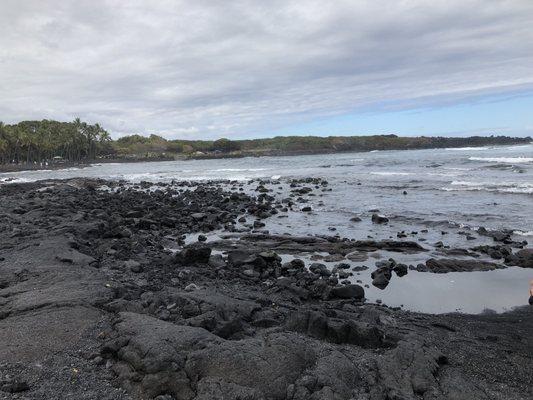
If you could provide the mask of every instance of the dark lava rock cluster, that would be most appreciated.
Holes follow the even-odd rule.
[[[220,399],[275,400],[508,399],[532,398],[533,320],[530,307],[499,315],[428,315],[365,304],[365,288],[345,280],[351,273],[343,259],[364,259],[364,252],[382,250],[420,254],[427,250],[416,242],[387,240],[351,240],[334,237],[276,235],[254,231],[270,216],[279,214],[316,190],[328,190],[325,181],[313,179],[291,182],[292,200],[278,202],[260,182],[254,196],[244,193],[237,183],[201,183],[178,182],[156,185],[146,182],[137,185],[80,179],[4,186],[0,189],[0,398],[12,399],[126,399],[197,400]],[[408,267],[391,259],[380,261],[373,278],[385,287],[393,274],[406,275]],[[508,261],[530,267],[531,252],[526,249],[507,253],[501,248],[496,249]],[[308,263],[300,256],[306,252],[329,253],[324,258],[338,263],[332,271],[319,263]],[[458,270],[458,264],[435,259],[426,268]],[[214,232],[224,232],[214,239],[207,239]],[[188,234],[199,238],[191,243]]]

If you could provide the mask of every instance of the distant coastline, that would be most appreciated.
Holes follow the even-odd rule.
[[[124,158],[110,159],[97,159],[88,161],[57,163],[58,164],[51,163],[47,165],[35,164],[30,163],[30,164],[23,163],[19,164],[0,164],[0,173],[4,173],[28,171],[49,170],[51,171],[72,168],[86,168],[95,164],[112,163],[130,163],[153,162],[173,161],[178,159],[173,157],[162,157],[160,158],[136,158],[128,159]],[[180,158],[184,160],[186,158]]]
[[[229,153],[217,153],[209,152],[202,154],[193,154],[186,157],[180,157],[176,159],[188,159],[192,160],[205,159],[226,159],[233,158],[256,157],[281,157],[329,154],[356,153],[365,153],[379,151],[396,151],[434,149],[455,149],[465,147],[479,148],[487,146],[487,144],[483,145],[476,145],[464,146],[460,145],[422,147],[410,148],[385,148],[365,150],[339,150],[327,149],[305,150],[291,150],[287,151],[281,150],[249,151],[241,151]],[[533,143],[532,139],[528,137],[528,140],[511,143],[496,143],[490,144],[490,146],[525,145]]]
[[[239,140],[223,138],[216,140],[169,140],[157,135],[144,136],[135,134],[113,140],[105,129],[98,124],[91,125],[77,119],[71,122],[63,122],[47,120],[37,121],[24,121],[17,124],[7,125],[0,122],[0,172],[11,172],[27,170],[58,169],[87,166],[95,163],[124,162],[143,162],[200,159],[215,159],[272,156],[287,156],[395,150],[407,150],[441,148],[476,147],[502,145],[528,144],[532,141],[532,137],[484,136],[460,137],[401,137],[393,134],[365,136],[279,136],[271,138]]]
[[[431,147],[405,148],[392,148],[368,150],[339,150],[337,151],[329,149],[303,150],[298,151],[294,150],[289,151],[277,150],[253,151],[238,151],[229,153],[213,152],[207,152],[199,154],[184,154],[162,155],[143,157],[100,158],[88,161],[56,163],[51,163],[47,165],[22,163],[18,164],[0,164],[0,173],[45,170],[56,170],[72,168],[85,168],[95,164],[114,163],[130,163],[153,162],[177,161],[198,160],[243,158],[248,157],[285,157],[309,155],[331,154],[354,153],[366,153],[376,151],[439,149],[454,149],[464,147],[480,148],[488,145],[476,145],[472,144],[468,146],[459,145],[455,146],[451,145],[447,146]],[[501,143],[491,143],[490,146],[521,145],[525,145],[533,143],[532,138],[508,138],[511,139],[517,139],[517,141]]]

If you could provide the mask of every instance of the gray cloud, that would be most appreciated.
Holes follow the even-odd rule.
[[[134,132],[158,133],[168,137],[245,137],[325,116],[386,107],[405,108],[458,101],[482,94],[499,94],[533,89],[533,3],[529,0],[439,0],[428,2],[423,0],[313,1],[174,1],[2,0],[0,7],[0,119],[8,122],[36,118],[73,119],[76,115],[92,122],[100,122],[116,135]]]

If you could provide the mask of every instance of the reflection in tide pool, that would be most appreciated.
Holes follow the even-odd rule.
[[[466,313],[479,313],[485,310],[492,310],[498,312],[508,311],[517,306],[527,304],[528,298],[527,293],[529,280],[533,277],[532,271],[516,267],[511,267],[504,270],[497,270],[485,272],[459,272],[443,274],[438,274],[409,271],[409,274],[401,278],[393,276],[388,287],[382,291],[370,285],[367,290],[367,297],[371,302],[380,299],[389,306],[396,306],[403,305],[403,309],[432,313],[444,313],[456,311]]]
[[[391,307],[401,307],[406,310],[430,313],[448,313],[452,312],[471,313],[479,313],[489,310],[497,312],[508,311],[518,306],[527,304],[528,296],[529,280],[533,278],[533,270],[516,267],[484,272],[457,272],[440,274],[410,270],[406,276],[398,277],[394,272],[388,286],[382,290],[373,286],[370,274],[375,269],[371,260],[366,262],[356,263],[345,260],[341,262],[356,266],[366,265],[370,268],[364,271],[354,272],[352,277],[348,278],[350,282],[365,285],[365,294],[367,302],[374,303],[379,302]],[[299,256],[309,265],[314,262],[324,263],[330,270],[338,262],[311,261],[309,257]],[[283,262],[289,261],[295,257],[283,255]]]

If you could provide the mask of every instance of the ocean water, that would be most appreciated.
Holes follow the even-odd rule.
[[[53,178],[92,177],[132,181],[213,180],[234,180],[243,182],[245,190],[252,192],[258,183],[249,180],[264,179],[278,181],[267,186],[280,198],[286,197],[289,191],[287,183],[291,178],[320,177],[329,181],[330,192],[315,191],[316,195],[308,197],[313,213],[293,212],[286,218],[270,218],[265,228],[272,233],[338,235],[358,239],[370,237],[378,239],[393,238],[402,230],[408,233],[406,240],[423,240],[430,251],[426,254],[401,257],[393,255],[397,260],[415,264],[439,254],[431,244],[440,241],[451,247],[469,248],[479,244],[492,244],[492,239],[476,235],[476,240],[466,242],[464,231],[473,231],[482,226],[488,229],[513,229],[516,239],[533,243],[533,144],[516,146],[476,147],[403,151],[382,151],[320,155],[138,163],[96,164],[90,167],[51,171],[34,171],[0,174],[0,184]],[[366,293],[370,301],[381,300],[388,305],[426,312],[480,312],[486,309],[504,311],[528,302],[528,281],[533,279],[533,270],[509,268],[490,272],[459,273],[438,275],[411,271],[403,278],[394,277],[389,286],[382,291],[370,285]],[[391,219],[388,225],[375,225],[369,221],[374,208]],[[371,268],[352,278],[368,284],[375,260],[371,259],[363,263]],[[354,215],[363,219],[360,223],[349,222]]]

